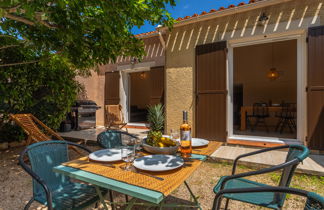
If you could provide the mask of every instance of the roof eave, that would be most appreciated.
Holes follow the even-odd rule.
[[[213,19],[213,18],[225,16],[239,13],[251,10],[265,7],[285,2],[293,1],[291,0],[264,0],[262,1],[256,2],[251,4],[247,4],[231,8],[228,8],[221,11],[218,11],[211,13],[194,17],[188,19],[182,20],[178,22],[173,25],[174,28],[205,20]],[[164,31],[168,28],[166,27],[160,27],[156,28],[159,31]]]
[[[149,34],[141,34],[135,35],[135,37],[140,38],[148,38],[156,36],[158,36],[159,32],[157,30],[157,32]]]

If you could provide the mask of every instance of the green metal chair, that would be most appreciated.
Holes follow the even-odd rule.
[[[98,143],[100,147],[108,149],[113,148],[119,147],[126,144],[124,143],[126,142],[132,138],[137,138],[136,136],[123,131],[117,130],[108,130],[101,133],[97,136],[97,143]]]
[[[233,165],[232,174],[231,176],[225,176],[221,177],[217,184],[214,188],[214,191],[217,195],[218,191],[236,188],[238,188],[268,187],[268,185],[261,183],[255,182],[242,177],[246,177],[282,170],[281,178],[279,184],[280,187],[288,187],[290,183],[295,170],[298,164],[304,160],[309,155],[309,151],[306,146],[298,145],[286,145],[282,146],[264,149],[249,153],[238,156],[234,161]],[[248,172],[239,174],[235,174],[236,167],[239,159],[249,156],[279,149],[288,149],[286,160],[284,163],[268,168],[263,169],[256,171]],[[280,209],[283,205],[285,200],[286,194],[280,193],[266,192],[268,193],[248,194],[225,194],[224,197],[227,198],[225,209],[227,209],[228,205],[229,199],[237,200],[257,205],[274,209]]]
[[[307,199],[305,203],[304,210],[323,210],[324,208],[324,197],[312,192],[309,192],[299,189],[284,187],[273,187],[267,186],[267,187],[245,188],[228,189],[219,191],[216,196],[214,201],[213,210],[219,210],[221,205],[221,200],[224,195],[231,195],[248,194],[252,195],[259,194],[266,195],[272,193],[272,194],[276,193],[293,194],[301,196],[308,198]]]
[[[92,186],[80,183],[72,182],[70,178],[52,171],[53,167],[57,166],[69,160],[68,155],[68,145],[80,148],[90,153],[90,150],[80,145],[66,141],[50,140],[36,143],[29,145],[26,149],[21,152],[19,159],[19,163],[24,170],[33,178],[33,195],[29,202],[26,205],[24,209],[29,209],[32,202],[36,201],[47,206],[49,210],[56,209],[64,210],[69,209],[81,209],[86,207],[99,201],[99,197],[97,194],[96,189]],[[30,164],[29,165],[24,161],[27,154]],[[106,194],[107,190],[102,190],[103,194]]]

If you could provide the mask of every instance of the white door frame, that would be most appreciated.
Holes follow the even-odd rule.
[[[129,123],[130,119],[130,110],[131,90],[131,86],[130,73],[149,71],[150,71],[150,67],[138,67],[136,68],[120,70],[120,101],[122,108],[122,112],[124,117],[125,123]]]
[[[233,132],[233,63],[233,48],[238,47],[245,46],[268,43],[296,39],[297,41],[297,139],[299,143],[304,143],[306,135],[307,117],[307,111],[306,107],[307,103],[306,91],[307,73],[307,55],[306,30],[297,30],[295,31],[289,31],[281,33],[277,33],[232,40],[228,41],[228,69],[227,73],[228,83],[228,88],[229,92],[227,100],[227,119],[228,139],[244,140],[257,141],[263,141],[275,143],[296,143],[296,139],[285,139],[274,137],[265,137],[254,136],[234,135]]]

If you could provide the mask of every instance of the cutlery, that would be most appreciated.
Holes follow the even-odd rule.
[[[116,166],[112,164],[104,164],[102,165],[106,166],[113,168],[116,168]]]
[[[136,169],[134,169],[133,172],[136,173],[148,176],[156,179],[162,181],[164,180],[164,178],[156,176],[143,172],[139,171]]]

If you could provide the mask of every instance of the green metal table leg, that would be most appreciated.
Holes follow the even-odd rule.
[[[128,204],[125,210],[131,210],[135,203],[137,199],[136,198],[132,198],[128,203]]]
[[[196,203],[198,208],[202,210],[202,209],[198,200],[195,195],[194,195],[187,182],[185,180],[184,183],[190,193],[192,198],[193,198],[195,203]]]
[[[99,187],[97,186],[95,186],[96,191],[100,199],[101,204],[102,203],[105,210],[108,210],[108,208],[103,198],[102,193]]]

